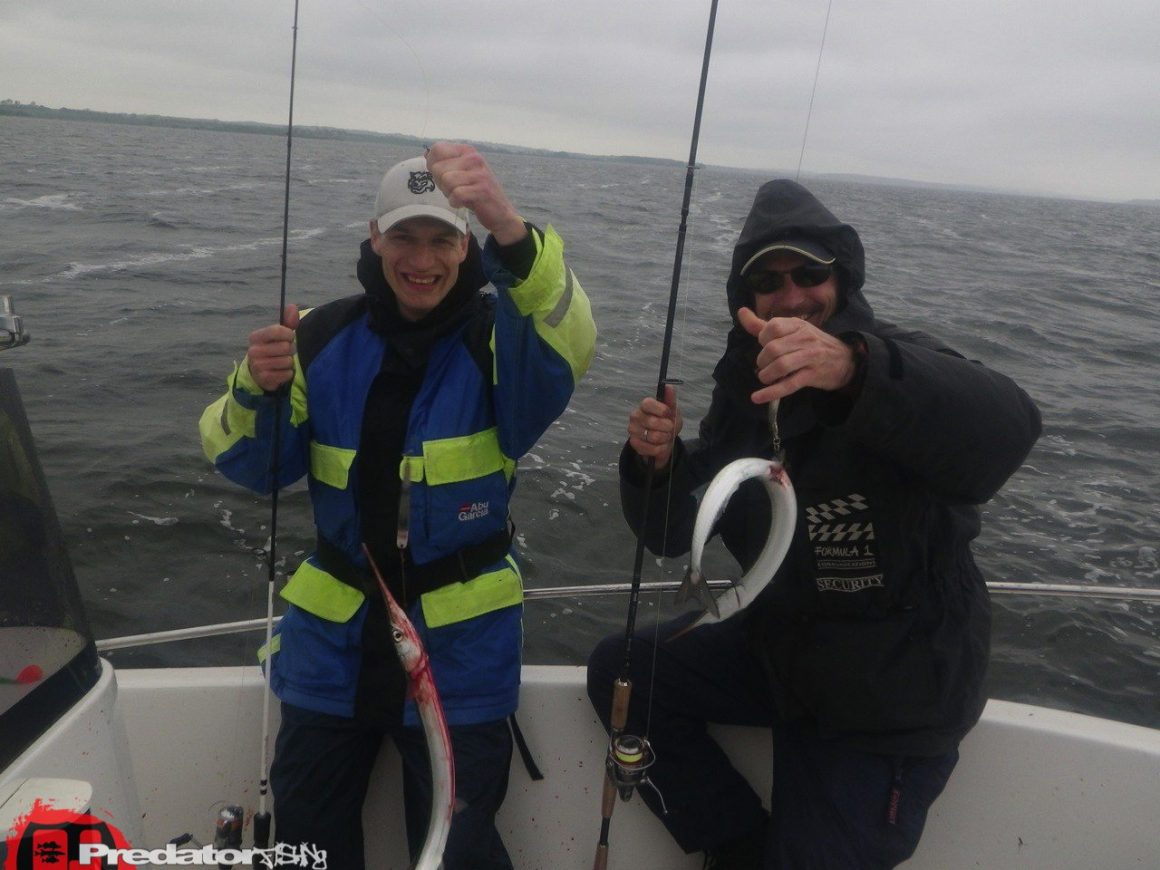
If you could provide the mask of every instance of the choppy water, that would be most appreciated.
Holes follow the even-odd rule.
[[[267,574],[259,554],[269,535],[269,505],[216,476],[200,452],[195,425],[201,409],[221,392],[230,362],[242,356],[249,330],[274,319],[278,297],[285,142],[276,137],[2,117],[0,132],[0,293],[12,294],[34,341],[0,359],[16,372],[96,634],[105,637],[263,615]],[[859,228],[869,253],[868,296],[882,317],[940,334],[963,352],[1015,377],[1041,405],[1046,431],[1027,463],[987,509],[977,557],[989,579],[1159,587],[1160,381],[1155,349],[1160,316],[1160,209],[835,181],[806,181],[833,210]],[[615,463],[629,406],[654,388],[684,179],[684,167],[498,155],[491,161],[527,218],[563,233],[572,265],[592,298],[600,332],[597,358],[568,411],[522,463],[515,512],[529,586],[625,581],[631,574],[634,543],[619,514]],[[1160,726],[1160,658],[1155,607],[1138,604],[997,596],[991,694]],[[309,305],[358,291],[353,268],[380,173],[410,153],[376,144],[298,139],[294,151],[288,296]],[[723,290],[732,245],[761,175],[708,167],[697,173],[671,374],[686,379],[682,406],[691,425],[705,411],[710,371],[729,325]],[[626,598],[530,603],[526,619],[528,661],[579,663],[598,636],[623,627]],[[119,664],[252,662],[253,636],[114,654]],[[282,497],[279,551],[293,565],[311,545],[305,490],[295,487]],[[645,580],[679,576],[683,565],[649,561]],[[644,600],[642,622],[673,611],[670,601]]]

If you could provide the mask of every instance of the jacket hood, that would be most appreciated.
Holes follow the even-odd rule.
[[[836,335],[852,331],[872,331],[875,321],[874,314],[862,291],[865,278],[865,253],[860,238],[853,227],[839,220],[806,188],[794,181],[780,179],[767,182],[759,188],[735,247],[726,292],[733,325],[727,337],[727,347],[714,372],[715,380],[733,399],[741,414],[759,422],[764,420],[766,410],[749,402],[749,395],[761,386],[753,372],[759,344],[737,323],[738,308],[754,304],[741,282],[741,269],[762,248],[780,241],[806,241],[823,245],[835,258],[839,276],[839,308],[823,328],[828,333]],[[787,401],[788,411],[801,402]]]
[[[865,256],[861,241],[854,228],[838,219],[806,188],[791,180],[781,179],[765,183],[758,191],[735,247],[727,289],[730,312],[735,319],[739,306],[752,304],[740,281],[742,267],[762,248],[779,241],[803,240],[821,244],[833,254],[839,267],[841,300],[843,308],[861,289],[865,279]]]

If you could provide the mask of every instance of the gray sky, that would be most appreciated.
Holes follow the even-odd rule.
[[[1160,198],[1160,4],[1155,0],[880,0],[875,3],[833,0],[802,167],[805,172],[854,173],[1099,199]],[[710,0],[448,0],[398,4],[374,0],[301,0],[295,123],[490,141],[599,154],[632,154],[687,159]],[[0,0],[0,97],[56,107],[286,123],[294,0]],[[720,0],[699,153],[702,162],[793,173],[798,165],[829,0]]]

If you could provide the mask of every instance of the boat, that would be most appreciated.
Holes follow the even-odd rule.
[[[92,636],[13,373],[0,367],[0,694],[0,866],[46,868],[60,859],[59,847],[44,839],[49,808],[124,846],[121,865],[174,863],[180,849],[191,864],[211,846],[237,867],[254,863],[252,824],[262,778],[264,681],[258,666],[116,669],[101,654],[123,647],[254,629],[248,622],[100,641]],[[1048,870],[1155,867],[1160,860],[1160,830],[1155,823],[1156,796],[1160,793],[1160,730],[1020,703],[990,700],[978,725],[962,743],[960,763],[944,794],[934,803],[919,850],[904,866],[910,870],[1037,868]],[[591,867],[600,823],[607,739],[587,700],[582,666],[524,667],[519,721],[530,750],[544,777],[533,781],[516,757],[499,824],[516,868]],[[702,856],[683,854],[638,798],[617,802],[610,833],[609,867],[642,870],[700,868]],[[382,870],[407,867],[398,756],[388,744],[378,759],[364,815],[368,867]],[[759,793],[768,794],[772,767],[768,730],[720,726],[714,732]],[[0,349],[28,339],[7,300],[0,299]],[[603,587],[528,590],[530,598],[615,593]],[[323,868],[320,856],[303,853],[286,856],[285,863]],[[1147,596],[1149,590],[1103,590],[1113,597]],[[1079,595],[1075,586],[1047,592]]]

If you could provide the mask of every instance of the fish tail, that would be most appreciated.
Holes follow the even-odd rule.
[[[676,603],[680,604],[695,599],[706,611],[715,617],[719,617],[719,609],[717,603],[700,571],[690,567],[686,574],[684,579],[676,594]]]

